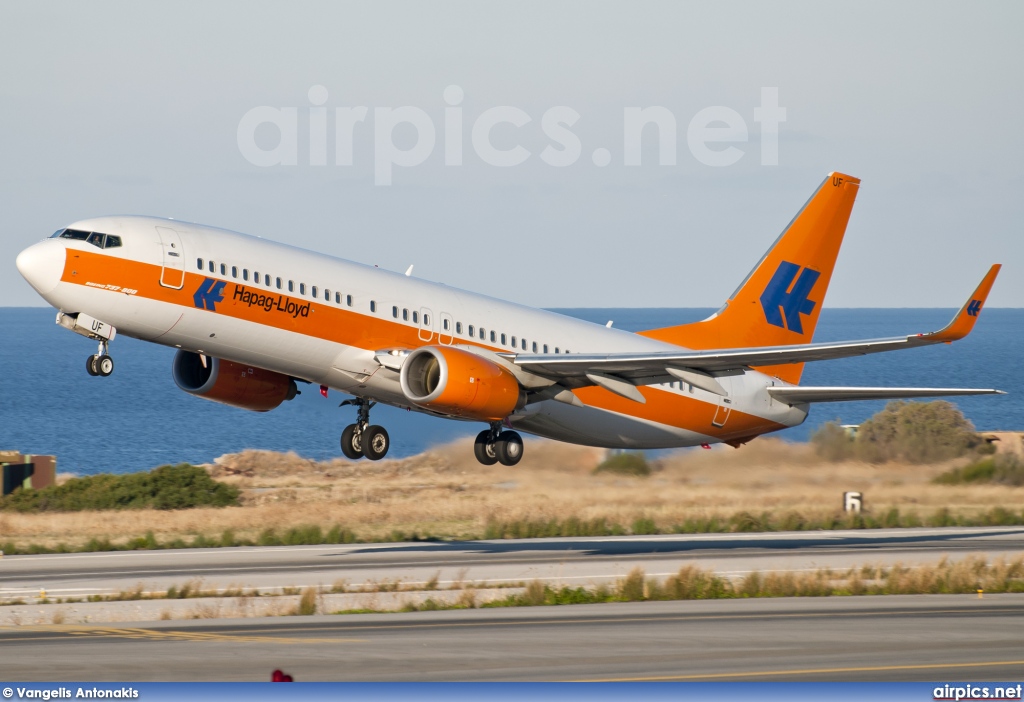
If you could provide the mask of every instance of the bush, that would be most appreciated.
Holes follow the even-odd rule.
[[[901,460],[912,463],[929,463],[959,457],[985,443],[975,431],[973,426],[962,414],[956,406],[946,401],[918,402],[894,401],[860,426],[856,438],[857,453],[863,459],[878,463],[890,460]]]
[[[611,455],[594,469],[593,474],[609,473],[639,477],[648,477],[652,472],[642,452],[624,452]]]
[[[854,438],[835,422],[826,423],[813,434],[810,441],[817,454],[826,460],[839,461],[856,458],[875,463],[897,460],[912,463],[932,463],[958,457],[970,452],[986,453],[993,450],[975,431],[973,426],[953,404],[944,401],[918,402],[894,401],[860,425]]]
[[[828,422],[815,431],[810,440],[811,444],[818,456],[830,461],[838,461],[847,460],[854,457],[855,449],[854,439],[849,432],[835,422]]]
[[[974,483],[988,483],[1015,486],[1024,485],[1024,463],[1016,455],[1008,454],[999,454],[946,472],[936,477],[933,482],[937,484],[950,485]]]
[[[168,510],[208,506],[222,507],[239,504],[239,489],[213,480],[203,468],[186,464],[161,466],[149,472],[120,475],[105,474],[72,479],[63,484],[51,486],[40,490],[18,490],[0,499],[0,511],[35,512],[69,512],[87,510],[151,509]]]

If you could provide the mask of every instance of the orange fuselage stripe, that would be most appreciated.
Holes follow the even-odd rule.
[[[438,332],[427,342],[419,338],[419,328],[309,299],[290,296],[280,291],[227,280],[222,301],[216,304],[216,312],[210,312],[336,343],[371,350],[394,348],[414,349],[437,342]],[[723,428],[711,424],[720,406],[653,386],[639,388],[648,402],[643,404],[628,400],[599,387],[586,387],[573,391],[588,406],[642,419],[726,440],[748,437],[781,429],[785,426],[767,419],[732,409]],[[68,248],[62,282],[81,285],[106,285],[135,290],[134,295],[195,310],[194,295],[207,278],[224,279],[186,271],[183,288],[175,289],[160,285],[162,266]],[[235,291],[249,291],[272,298],[271,309],[243,302]],[[460,338],[459,343],[469,343],[499,352],[504,350]]]

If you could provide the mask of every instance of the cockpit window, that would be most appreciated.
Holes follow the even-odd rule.
[[[103,242],[104,234],[95,232],[89,235],[87,242],[99,248],[103,248]]]
[[[60,234],[60,238],[84,241],[88,239],[91,233],[72,229],[66,229]]]
[[[104,248],[110,248],[121,247],[122,244],[121,237],[113,235],[106,235],[104,243]]]
[[[48,238],[59,238],[65,231],[65,229],[60,229],[55,232]]]

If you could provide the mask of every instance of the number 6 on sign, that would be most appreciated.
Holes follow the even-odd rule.
[[[843,501],[844,511],[848,513],[861,513],[863,505],[863,494],[860,492],[848,491],[843,493]]]

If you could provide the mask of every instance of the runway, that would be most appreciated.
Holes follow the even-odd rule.
[[[673,680],[855,680],[1020,681],[1024,676],[1024,597],[1013,595],[977,597],[960,595],[802,599],[661,602],[375,615],[328,616],[111,626],[0,628],[0,655],[7,677],[27,681],[267,680],[272,670],[280,667],[300,681],[331,680],[439,681],[522,680],[664,681]]]
[[[23,680],[263,680],[277,667],[305,680],[1018,680],[1024,677],[1024,595],[856,597],[661,602],[377,614],[260,617],[190,621],[99,622],[95,616],[73,624],[53,624],[49,611],[36,617],[33,611],[67,606],[34,604],[41,588],[50,599],[116,592],[141,584],[153,592],[201,579],[203,589],[247,587],[271,594],[275,588],[401,582],[410,590],[435,577],[439,592],[464,583],[480,587],[522,584],[539,578],[557,585],[586,585],[615,580],[639,565],[650,575],[669,575],[688,562],[733,578],[752,571],[843,569],[866,564],[933,563],[943,557],[1013,558],[1024,551],[1024,527],[993,527],[749,534],[729,534],[180,550],[5,557],[0,560],[0,599],[24,598],[27,604],[0,609],[0,627],[0,660],[11,677]],[[121,603],[128,612],[140,612],[139,605],[166,606],[168,599]],[[14,619],[19,608],[35,617]],[[261,603],[287,599],[260,597]]]
[[[328,586],[341,580],[356,586],[369,582],[423,583],[436,577],[441,588],[457,583],[473,583],[479,586],[527,582],[536,578],[569,586],[615,581],[639,565],[650,576],[674,574],[683,564],[692,563],[727,576],[739,576],[752,571],[806,570],[827,567],[842,569],[869,564],[932,564],[943,556],[1011,556],[1024,552],[1024,527],[982,527],[764,533],[565,538],[514,540],[168,550],[26,556],[8,556],[0,559],[0,601],[36,596],[42,588],[52,597],[81,597],[119,592],[142,585],[145,590],[157,592],[201,579],[203,589],[257,588],[264,592],[311,585]]]

